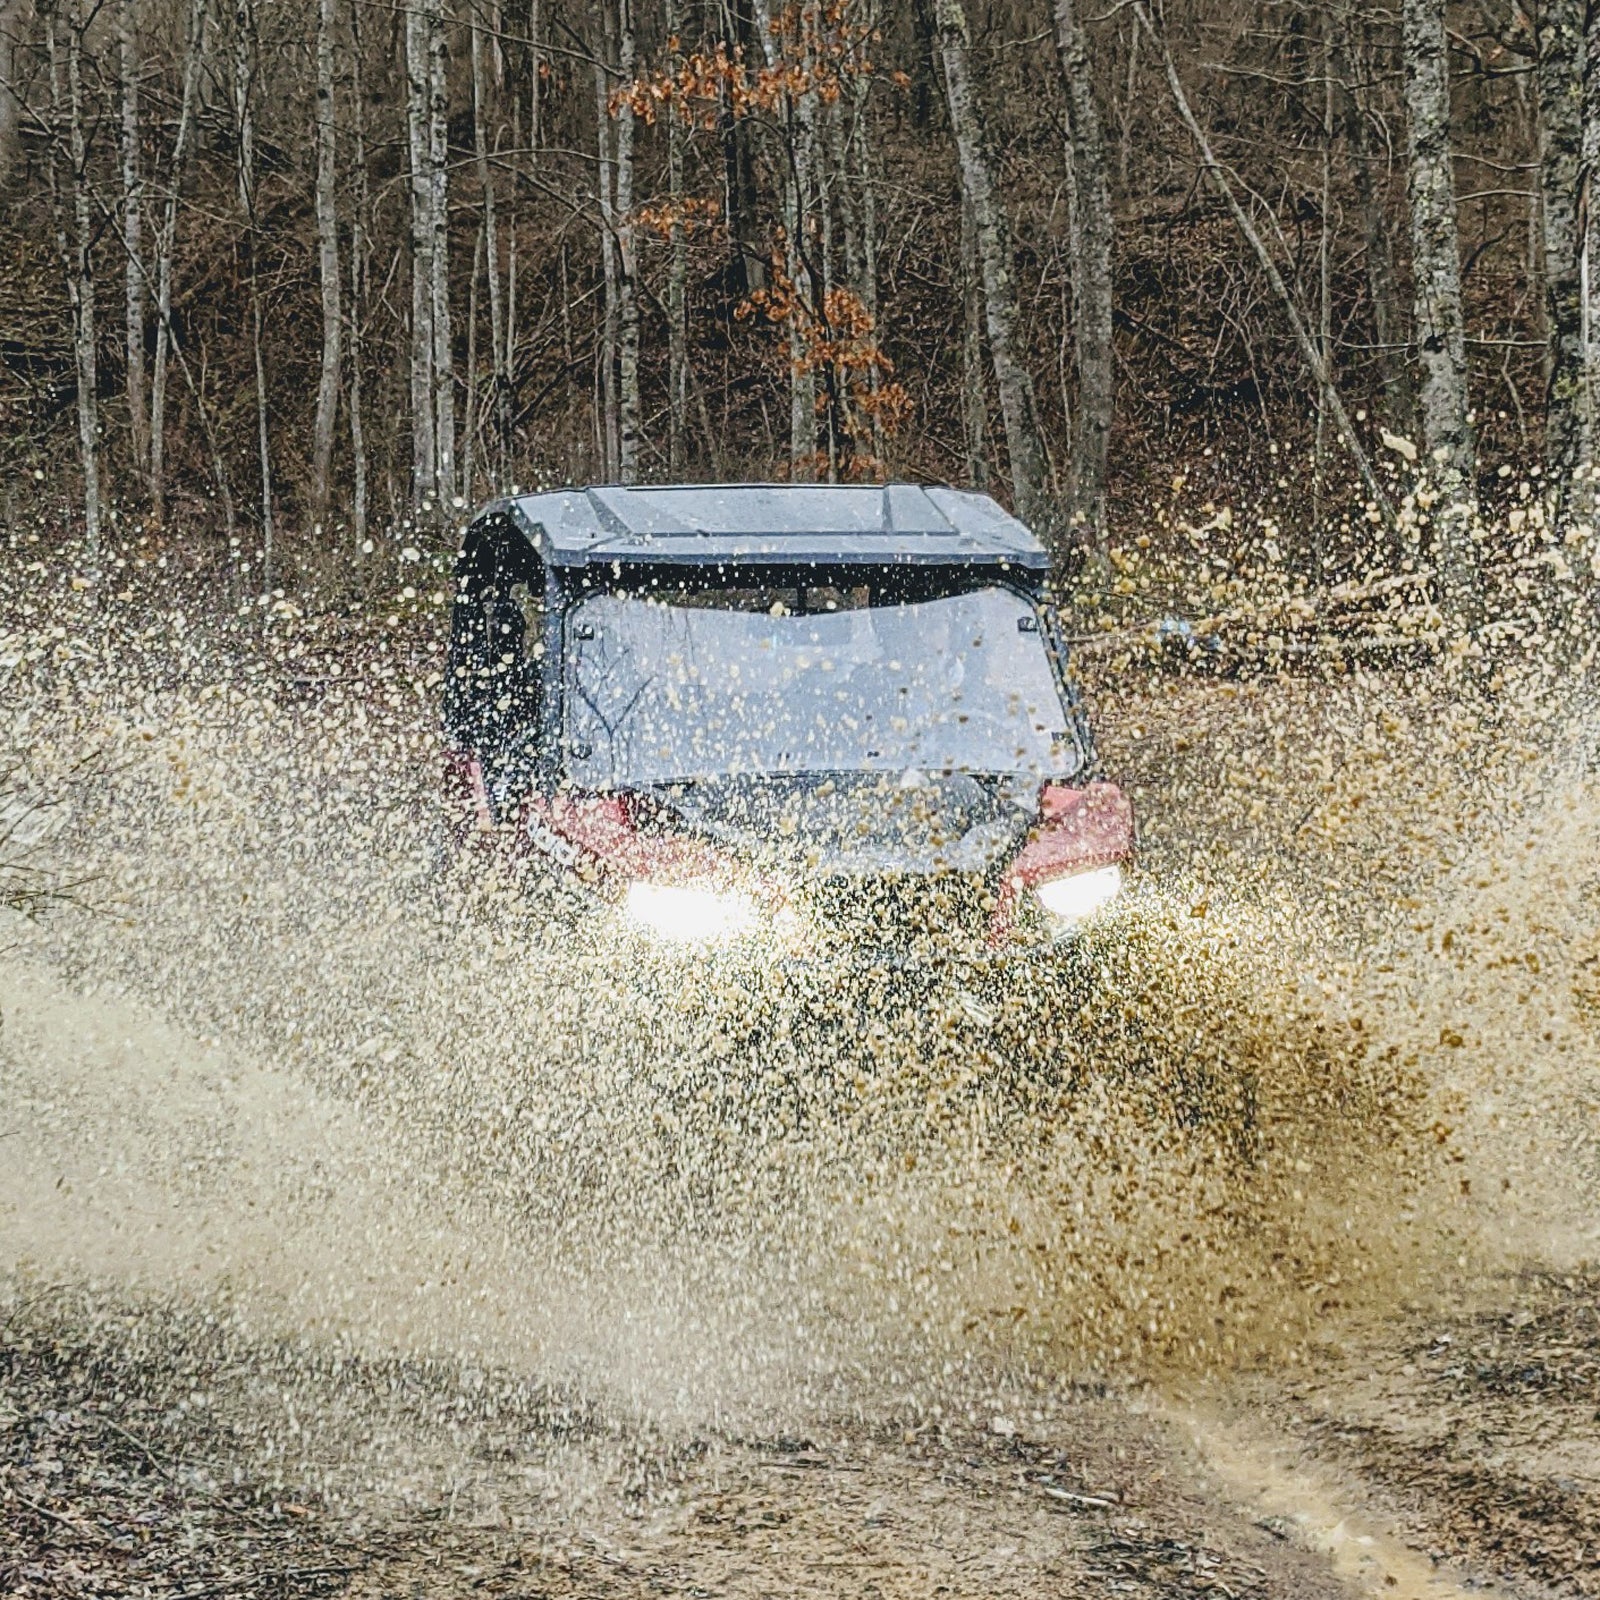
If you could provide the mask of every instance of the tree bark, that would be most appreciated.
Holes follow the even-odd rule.
[[[1600,420],[1600,256],[1596,256],[1600,241],[1600,183],[1596,183],[1600,170],[1600,2],[1589,0],[1586,12],[1583,81],[1582,169],[1580,182],[1581,280],[1585,374],[1592,449],[1593,435]]]
[[[1584,8],[1582,0],[1544,0],[1539,12],[1537,81],[1540,118],[1540,158],[1544,269],[1549,352],[1546,412],[1546,492],[1560,511],[1578,467],[1592,459],[1591,422],[1589,413],[1581,268],[1581,229],[1584,90]]]
[[[970,33],[960,0],[937,0],[937,27],[951,121],[956,143],[963,189],[972,212],[984,291],[987,333],[1006,435],[1010,476],[1017,515],[1059,548],[1060,538],[1046,493],[1046,458],[1039,432],[1032,383],[1018,348],[1016,295],[1008,225],[995,186],[991,162],[980,119],[970,59]]]
[[[45,12],[52,123],[48,158],[58,251],[64,272],[72,318],[80,455],[83,478],[86,552],[91,563],[99,561],[102,529],[95,290],[92,253],[93,235],[87,166],[87,135],[82,76],[83,29],[85,25],[80,4],[75,3],[65,21],[65,88],[63,84],[61,21],[54,6]],[[60,170],[63,147],[67,153],[71,228],[69,232],[66,203],[61,196]]]
[[[316,45],[316,152],[315,209],[317,226],[322,320],[322,350],[313,440],[313,520],[320,530],[326,525],[330,499],[330,477],[338,398],[341,382],[343,317],[342,313],[336,194],[337,169],[334,52],[334,0],[318,0],[318,23]]]
[[[1078,536],[1095,571],[1108,571],[1106,491],[1109,444],[1114,405],[1112,254],[1114,234],[1104,138],[1094,91],[1089,43],[1073,0],[1054,0],[1055,36],[1065,83],[1074,197],[1074,342],[1079,381],[1078,425],[1074,439],[1073,514]]]
[[[139,73],[138,32],[135,18],[136,0],[121,0],[118,13],[118,61],[120,84],[120,156],[122,195],[122,228],[125,251],[125,387],[133,461],[137,472],[147,474],[149,465],[150,435],[146,380],[145,320],[147,293],[147,269],[143,254],[143,193],[139,99]]]

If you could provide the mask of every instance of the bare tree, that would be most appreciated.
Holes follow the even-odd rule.
[[[1559,508],[1579,466],[1591,460],[1592,448],[1581,272],[1584,92],[1584,0],[1544,0],[1537,18],[1537,59],[1545,296],[1549,347],[1545,445],[1547,490]]]
[[[937,24],[948,105],[957,148],[963,188],[972,212],[984,291],[987,334],[1006,433],[1009,468],[1017,514],[1049,536],[1054,530],[1045,526],[1051,512],[1046,493],[1046,457],[1038,429],[1034,394],[1017,335],[1018,316],[1009,228],[996,187],[973,82],[970,33],[961,0],[938,0]]]
[[[137,0],[121,0],[117,18],[117,30],[120,106],[121,229],[125,255],[125,387],[133,458],[140,472],[147,471],[150,446],[149,415],[147,410],[145,324],[147,290],[147,269],[143,254],[143,182],[141,169]]]
[[[99,559],[102,518],[95,284],[93,274],[93,225],[87,165],[88,145],[82,66],[85,23],[80,0],[74,0],[64,23],[54,2],[45,8],[50,97],[49,164],[57,247],[64,273],[72,316],[80,455],[84,484],[85,540],[91,561]],[[62,152],[66,153],[66,196],[62,197]]]
[[[322,322],[322,350],[313,438],[313,523],[325,527],[329,511],[329,485],[341,372],[343,322],[336,195],[337,171],[334,38],[336,0],[319,0],[316,42],[316,161],[315,198]]]
[[[1074,342],[1080,389],[1073,466],[1074,519],[1097,576],[1108,572],[1106,493],[1109,441],[1114,405],[1113,296],[1112,270],[1113,224],[1104,139],[1094,91],[1089,43],[1073,0],[1053,0],[1056,38],[1065,85],[1070,141],[1070,181],[1073,187]]]

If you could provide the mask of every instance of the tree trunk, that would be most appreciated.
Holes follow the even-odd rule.
[[[316,153],[315,207],[318,239],[322,321],[322,352],[313,440],[313,519],[320,531],[327,522],[330,495],[329,483],[341,373],[343,320],[342,316],[336,192],[336,114],[334,98],[334,0],[319,0],[316,48]]]
[[[1584,94],[1584,8],[1582,0],[1545,0],[1539,11],[1537,80],[1541,131],[1540,146],[1545,292],[1550,353],[1546,417],[1546,491],[1558,511],[1564,505],[1577,468],[1591,459],[1590,419],[1587,392],[1581,272],[1581,200]]]
[[[441,511],[447,514],[457,493],[456,440],[453,353],[453,326],[450,303],[448,182],[449,168],[449,128],[448,47],[441,0],[427,0],[428,50],[428,154],[431,291],[430,298],[433,355],[436,491]]]
[[[51,110],[49,164],[57,246],[63,268],[72,316],[80,455],[84,486],[85,539],[88,559],[97,564],[100,553],[102,516],[97,382],[96,303],[92,261],[93,233],[87,171],[87,135],[82,81],[83,19],[80,5],[74,4],[65,26],[65,89],[63,85],[61,22],[53,6],[46,14]],[[70,199],[71,232],[61,191],[60,171],[63,146],[68,157],[67,185]]]
[[[1477,612],[1476,555],[1470,539],[1476,489],[1475,443],[1469,416],[1466,355],[1450,132],[1450,89],[1443,0],[1402,0],[1401,31],[1407,113],[1408,186],[1414,282],[1414,323],[1421,370],[1420,419],[1426,455],[1444,496],[1434,521],[1434,548],[1443,610],[1453,627],[1469,627]]]
[[[1014,503],[1017,515],[1059,549],[1060,539],[1046,494],[1046,458],[1038,428],[1032,382],[1017,346],[1017,306],[1009,229],[995,188],[990,157],[982,131],[970,60],[970,36],[961,0],[938,0],[937,23],[948,103],[966,200],[971,205],[984,292],[987,334],[1005,429]]]
[[[482,223],[490,319],[490,360],[493,448],[489,471],[490,484],[497,493],[504,478],[510,442],[510,386],[502,361],[506,311],[501,296],[495,177],[491,166],[488,127],[488,98],[483,59],[482,27],[475,20],[471,26],[471,57],[474,122],[474,149],[482,200]]]
[[[254,100],[259,44],[254,0],[235,0],[233,82],[237,154],[237,189],[245,226],[245,243],[256,406],[258,461],[260,478],[261,572],[262,593],[270,589],[274,557],[274,502],[261,300],[259,287]]]
[[[122,191],[122,228],[125,257],[125,388],[133,462],[138,473],[148,472],[150,435],[146,380],[145,322],[147,291],[147,269],[143,254],[143,191],[140,141],[138,36],[134,15],[137,0],[121,0],[118,13],[118,59],[120,82],[120,156]]]
[[[1074,336],[1080,390],[1074,450],[1074,517],[1078,536],[1096,573],[1108,571],[1106,494],[1109,442],[1114,403],[1112,250],[1113,228],[1104,139],[1094,92],[1088,40],[1073,0],[1054,0],[1056,41],[1065,82],[1074,196]]]
[[[404,20],[407,81],[407,123],[410,190],[410,235],[412,256],[410,370],[410,399],[412,423],[412,493],[414,506],[420,511],[436,496],[439,466],[436,453],[437,431],[434,404],[433,253],[432,198],[429,131],[431,15],[419,4],[406,8]]]
[[[617,108],[616,222],[618,253],[618,293],[619,481],[628,485],[638,480],[641,442],[640,359],[640,327],[637,288],[637,244],[634,212],[634,153],[635,113],[626,99]],[[619,66],[621,83],[630,85],[635,75],[635,37],[631,0],[616,0],[619,38]]]

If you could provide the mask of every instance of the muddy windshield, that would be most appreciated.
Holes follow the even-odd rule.
[[[1070,778],[1084,760],[1031,602],[1012,591],[995,587],[907,604],[869,604],[864,590],[714,590],[660,600],[625,594],[599,594],[576,605],[568,618],[567,740],[570,777],[583,787],[639,786],[734,774],[878,771],[961,772]]]

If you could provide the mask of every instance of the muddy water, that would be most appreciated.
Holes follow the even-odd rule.
[[[197,1317],[225,1320],[243,1348],[319,1372],[317,1348],[356,1362],[423,1361],[571,1396],[627,1436],[665,1440],[956,1433],[1059,1445],[1087,1387],[1110,1396],[1267,1362],[1298,1371],[1345,1321],[1480,1290],[1506,1258],[1576,1263],[1594,1252],[1594,796],[1554,717],[1467,717],[1447,684],[1102,685],[1106,754],[1140,785],[1151,879],[1106,943],[1099,989],[1064,992],[1018,1033],[955,998],[815,1034],[746,980],[663,967],[494,874],[466,885],[432,870],[427,659],[386,670],[370,649],[312,690],[210,652],[179,681],[136,671],[115,628],[76,662],[18,668],[8,707],[33,791],[66,802],[47,849],[92,905],[13,930],[0,983],[5,1104],[0,1250],[23,1289],[61,1283],[189,1340]],[[385,1423],[386,1450],[324,1375],[300,1382],[295,1432],[265,1428],[266,1448],[310,1462],[352,1505],[415,1496],[504,1498],[429,1416]],[[571,1507],[614,1474],[616,1448],[544,1471],[535,1497]]]

